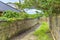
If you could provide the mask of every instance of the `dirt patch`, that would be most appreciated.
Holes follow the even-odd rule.
[[[36,40],[38,38],[32,34],[34,33],[30,33],[28,34],[23,38],[20,40]]]

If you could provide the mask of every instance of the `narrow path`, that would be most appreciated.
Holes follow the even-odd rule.
[[[11,39],[12,40],[36,40],[37,37],[33,35],[34,31],[41,25],[39,24],[35,25],[34,27],[27,31]]]

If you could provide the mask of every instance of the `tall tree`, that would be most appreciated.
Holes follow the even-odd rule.
[[[25,3],[26,7],[31,8],[29,7],[34,7],[35,8],[45,10],[43,11],[47,12],[51,14],[52,12],[56,12],[55,13],[60,11],[59,9],[60,7],[60,0],[25,0]]]
[[[18,3],[17,4],[20,9],[28,8],[32,8],[41,9],[45,12],[50,14],[53,13],[60,13],[60,0],[23,0],[25,1],[24,4]]]

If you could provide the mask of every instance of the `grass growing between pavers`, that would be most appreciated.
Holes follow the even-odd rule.
[[[34,35],[37,36],[37,40],[53,40],[53,39],[50,32],[48,23],[44,22],[43,22],[41,26],[34,32]]]

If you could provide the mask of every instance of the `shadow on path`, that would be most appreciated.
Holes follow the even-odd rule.
[[[11,39],[12,40],[35,40],[36,38],[33,34],[33,33],[40,25],[41,24],[36,24],[35,26],[27,31],[26,31],[23,33],[22,33],[19,35]]]

